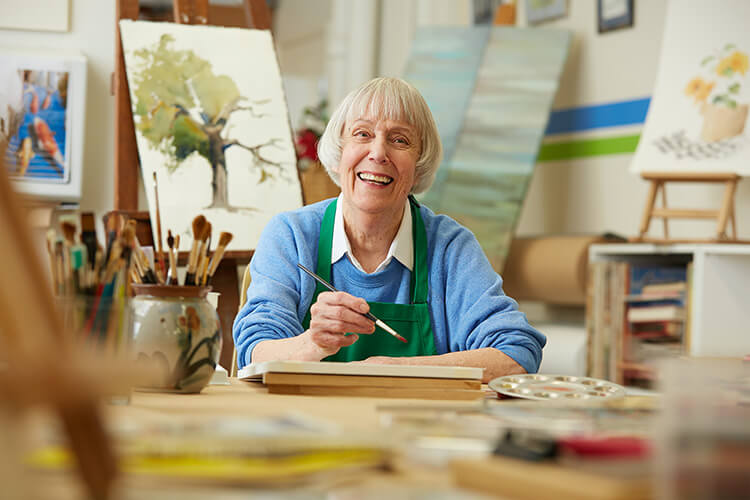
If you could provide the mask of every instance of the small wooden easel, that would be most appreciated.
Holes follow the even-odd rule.
[[[664,241],[669,240],[668,225],[668,218],[698,218],[717,219],[717,229],[716,238],[700,240],[702,242],[737,242],[737,233],[734,204],[734,197],[740,176],[734,173],[722,173],[655,172],[640,174],[643,179],[651,182],[646,204],[641,223],[639,236],[632,241],[655,241],[646,238],[652,217],[658,217],[663,219],[664,229]],[[725,183],[725,189],[721,205],[718,210],[695,209],[683,209],[667,208],[665,182],[678,182]],[[661,190],[662,200],[662,208],[655,208],[656,197]],[[732,225],[732,238],[728,236],[726,230],[729,221]]]
[[[119,19],[138,20],[140,11],[139,0],[117,0],[116,41],[116,63],[113,82],[115,101],[115,190],[114,197],[115,211],[150,224],[148,212],[138,212],[138,192],[139,162],[133,118],[119,28]],[[174,22],[184,24],[214,24],[218,20],[223,25],[243,25],[260,29],[271,29],[271,12],[265,0],[243,0],[243,5],[238,7],[218,6],[209,5],[208,0],[173,0]],[[246,264],[252,256],[253,251],[227,251],[214,276],[212,283],[215,290],[221,293],[218,309],[223,335],[223,346],[219,363],[229,369],[232,358],[233,342],[231,335],[233,321],[239,306],[239,282],[236,269],[238,265]],[[149,239],[140,241],[145,245],[152,244],[152,233],[149,226],[145,231],[138,230],[139,237],[147,234]],[[180,261],[186,261],[187,252],[180,252]],[[245,23],[237,23],[238,18],[245,19]],[[233,15],[230,9],[237,10]]]

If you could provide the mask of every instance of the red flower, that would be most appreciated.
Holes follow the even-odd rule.
[[[318,139],[319,138],[315,132],[310,129],[303,129],[298,131],[295,139],[297,152],[299,160],[308,159],[312,161],[317,161],[318,157],[316,148]]]

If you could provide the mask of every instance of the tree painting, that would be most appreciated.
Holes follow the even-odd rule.
[[[210,62],[198,56],[191,50],[174,49],[174,36],[164,33],[156,44],[133,51],[136,69],[132,77],[134,101],[133,112],[136,117],[136,126],[146,140],[166,157],[168,170],[173,173],[186,159],[196,154],[206,159],[212,168],[212,184],[213,200],[209,208],[233,209],[228,203],[226,153],[229,148],[236,147],[249,151],[253,158],[252,168],[260,169],[259,184],[283,174],[282,164],[271,160],[262,154],[265,148],[281,146],[281,139],[273,138],[259,144],[245,144],[231,136],[230,118],[238,113],[250,113],[255,119],[265,116],[257,110],[268,103],[269,99],[252,101],[241,95],[234,80],[227,75],[215,75]]]

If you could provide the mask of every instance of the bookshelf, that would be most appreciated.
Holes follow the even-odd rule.
[[[627,243],[623,244],[598,244],[590,246],[586,319],[587,345],[587,374],[629,385],[650,386],[656,375],[654,368],[657,359],[682,355],[693,357],[737,358],[750,354],[750,245],[734,244],[676,244]]]

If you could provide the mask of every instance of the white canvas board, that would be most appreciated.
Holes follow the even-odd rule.
[[[747,123],[748,107],[750,103],[750,69],[747,64],[750,53],[750,31],[747,25],[750,14],[750,3],[745,0],[723,0],[719,2],[707,2],[700,0],[671,1],[668,6],[663,42],[655,88],[645,124],[631,168],[635,172],[733,172],[743,175],[750,175],[750,127]]]
[[[238,378],[246,380],[261,380],[264,373],[284,373],[330,375],[373,376],[379,376],[421,378],[443,378],[481,380],[483,369],[479,368],[440,366],[390,365],[355,363],[324,362],[282,361],[269,361],[258,363],[253,363],[242,368],[238,373]]]
[[[281,77],[269,31],[122,20],[120,25],[142,174],[152,219],[155,220],[153,173],[157,173],[162,234],[166,235],[167,229],[181,236],[180,249],[190,248],[192,240],[192,219],[202,213],[212,225],[215,244],[219,231],[231,231],[235,236],[227,250],[254,250],[263,228],[274,214],[303,206],[295,152]],[[225,183],[214,175],[222,151],[226,168]]]
[[[23,0],[15,1],[5,0],[0,2],[0,29],[12,29],[23,30],[67,32],[69,28],[70,8],[70,0]]]

